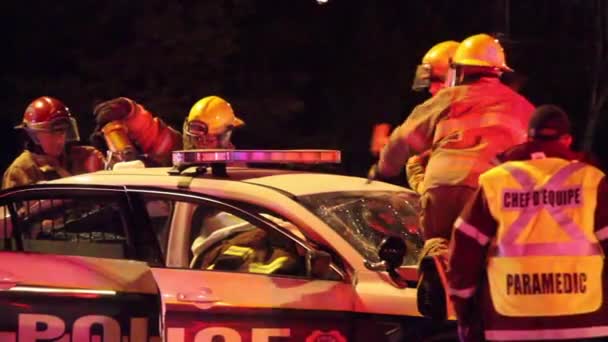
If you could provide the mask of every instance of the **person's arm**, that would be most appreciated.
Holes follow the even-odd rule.
[[[452,301],[459,320],[467,324],[474,309],[473,304],[473,299],[485,271],[486,263],[486,256],[489,245],[496,233],[497,223],[491,214],[488,205],[483,189],[479,188],[454,224],[450,248],[447,276],[449,286],[448,293]]]
[[[381,176],[389,177],[398,175],[409,157],[413,154],[425,151],[431,148],[432,146],[435,127],[441,116],[446,114],[449,109],[449,93],[441,92],[415,108],[402,125],[398,126],[391,134],[387,143],[381,151],[378,163],[378,171]]]
[[[85,173],[103,170],[105,165],[105,158],[101,152],[92,146],[86,146],[79,145],[71,147],[68,158],[69,158],[70,172],[75,175]]]
[[[142,152],[146,153],[159,164],[166,164],[170,159],[171,151],[182,148],[182,138],[180,133],[167,125],[159,118],[154,116],[141,105],[134,103],[131,112],[124,121],[127,126],[129,137],[141,148]]]
[[[19,186],[23,186],[33,184],[38,182],[44,180],[44,176],[41,171],[34,167],[24,167],[17,165],[11,165],[4,173],[2,185],[2,189],[6,189]]]
[[[2,189],[6,189],[29,184],[33,183],[36,181],[31,181],[25,172],[21,168],[11,167],[4,173],[2,185]]]
[[[160,119],[144,108],[143,106],[132,100],[124,97],[120,97],[99,104],[94,110],[98,127],[103,127],[112,121],[121,120],[127,127],[129,138],[137,145],[141,152],[148,154],[150,159],[161,165],[166,165],[170,164],[171,158],[171,151],[182,148],[182,138],[180,133],[167,125]]]

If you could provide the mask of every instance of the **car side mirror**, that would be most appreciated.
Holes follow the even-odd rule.
[[[306,261],[306,266],[307,276],[315,278],[322,278],[327,275],[330,270],[330,266],[332,259],[330,254],[324,251],[311,249],[313,250],[307,250],[305,257]]]
[[[402,266],[407,250],[407,246],[404,239],[394,236],[385,237],[379,246],[378,255],[381,261],[386,266],[386,270],[394,284],[399,288],[405,288],[409,285],[406,279],[405,279],[396,271]]]
[[[384,271],[393,272],[401,266],[407,251],[407,248],[404,240],[398,237],[392,236],[386,236],[378,246],[378,257],[381,261],[375,262],[365,259],[364,264],[369,270],[376,271]]]
[[[405,242],[402,238],[393,236],[386,236],[380,244],[378,254],[380,260],[384,261],[388,270],[394,270],[398,268],[402,265],[407,251],[407,247]]]

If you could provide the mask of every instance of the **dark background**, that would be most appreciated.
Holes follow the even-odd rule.
[[[93,127],[92,108],[97,102],[119,96],[132,97],[179,130],[192,104],[206,95],[219,95],[230,101],[247,126],[234,134],[235,144],[241,148],[335,148],[343,151],[342,172],[362,176],[374,160],[368,151],[372,124],[383,121],[396,125],[403,121],[411,109],[429,96],[409,91],[414,71],[424,53],[435,43],[448,39],[459,40],[480,32],[499,34],[506,49],[508,63],[518,72],[509,78],[522,84],[521,92],[534,104],[555,103],[567,109],[576,130],[576,148],[590,148],[606,164],[608,154],[602,134],[607,127],[605,100],[608,96],[607,67],[608,6],[602,0],[515,0],[477,1],[331,0],[321,5],[314,0],[185,0],[179,1],[142,0],[12,1],[1,4],[3,41],[2,106],[0,133],[2,139],[1,168],[5,169],[19,151],[12,127],[20,122],[24,109],[31,100],[43,95],[55,96],[65,102],[78,119],[81,136],[87,138]]]

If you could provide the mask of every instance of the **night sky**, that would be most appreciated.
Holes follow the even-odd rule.
[[[608,6],[601,0],[578,1],[546,0],[535,1],[517,0],[476,1],[330,0],[321,6],[314,0],[197,0],[175,1],[145,0],[11,1],[2,4],[3,53],[1,134],[3,145],[0,167],[6,168],[19,151],[12,128],[19,123],[26,105],[38,96],[49,95],[59,98],[69,106],[79,123],[81,136],[86,140],[93,127],[92,107],[98,102],[118,96],[128,96],[141,103],[178,130],[194,101],[208,95],[218,95],[227,99],[248,125],[234,134],[234,143],[241,148],[336,148],[343,151],[343,173],[363,175],[373,161],[368,151],[372,123],[383,121],[396,125],[403,121],[413,107],[428,97],[410,90],[414,70],[424,53],[437,42],[450,39],[459,40],[480,32],[499,34],[505,46],[508,63],[518,72],[504,81],[522,83],[521,92],[534,104],[554,103],[567,109],[576,130],[576,148],[583,148],[585,130],[594,110],[600,113],[594,127],[593,151],[608,165],[608,151],[604,151],[603,131],[607,128],[605,103],[592,110],[593,92],[596,103],[608,97]]]

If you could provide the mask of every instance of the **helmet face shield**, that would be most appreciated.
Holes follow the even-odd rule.
[[[414,79],[412,86],[412,90],[417,91],[423,91],[429,89],[431,85],[432,79],[432,69],[431,65],[427,63],[424,63],[417,66]]]
[[[209,134],[209,128],[207,124],[201,121],[193,120],[185,123],[185,127],[184,131],[189,141],[192,148],[217,148],[217,136]]]
[[[52,134],[65,134],[65,142],[74,142],[80,140],[77,124],[76,120],[73,117],[61,116],[45,122],[24,124],[22,126],[28,134],[34,141],[36,144],[40,144],[36,133],[41,132]]]
[[[232,130],[230,129],[220,134],[209,134],[209,132],[207,124],[200,121],[195,120],[184,123],[184,144],[185,148],[205,149],[222,148],[228,148],[232,145],[230,141]]]
[[[207,124],[201,121],[196,120],[192,120],[194,121],[186,122],[186,133],[191,136],[196,137],[202,137],[208,135],[209,131],[209,128]]]

